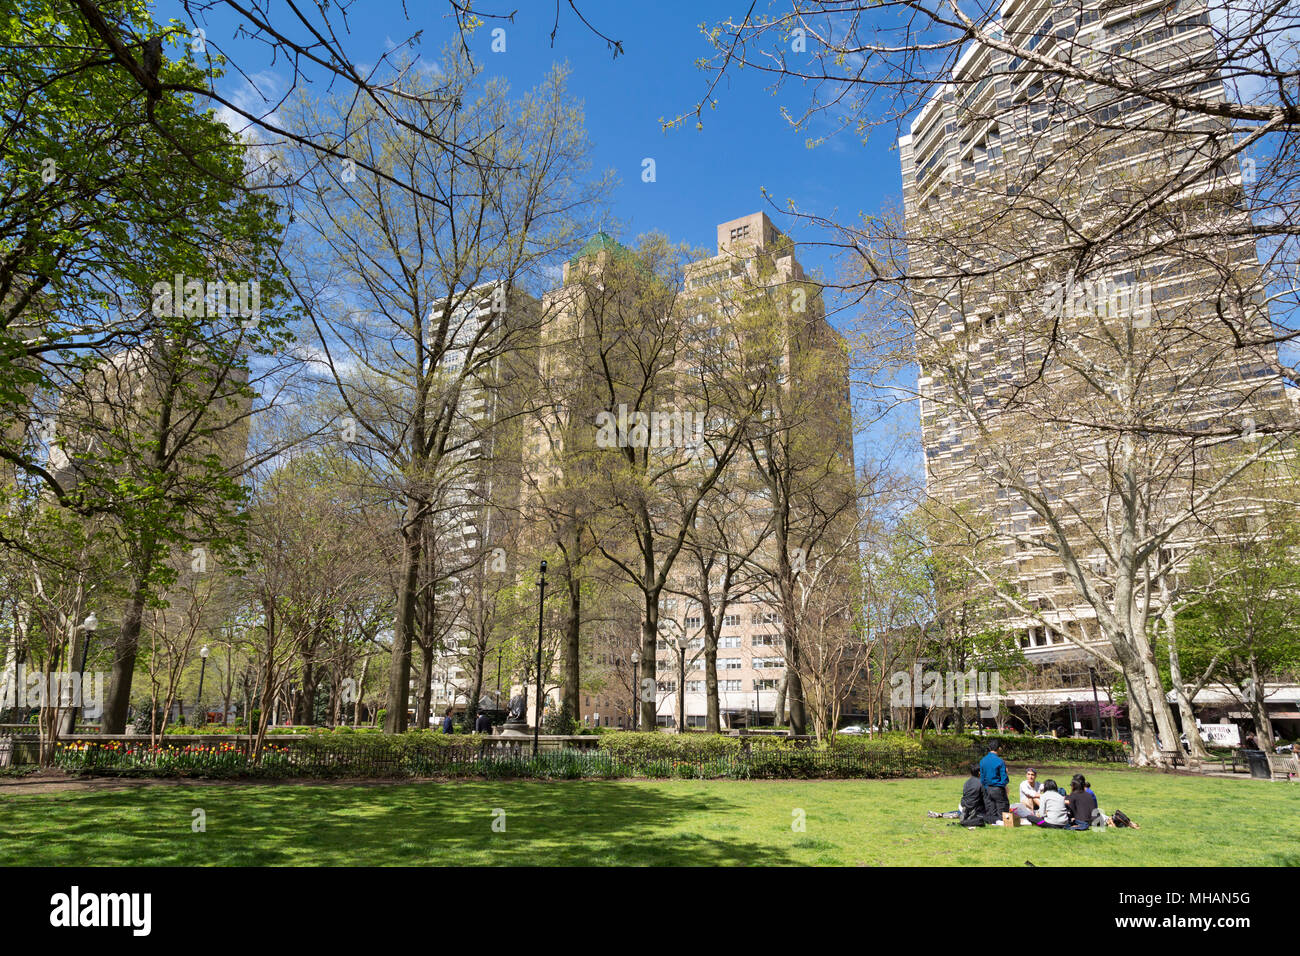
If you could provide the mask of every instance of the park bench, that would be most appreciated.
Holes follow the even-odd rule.
[[[1300,775],[1300,758],[1294,755],[1266,754],[1272,778],[1290,781]]]

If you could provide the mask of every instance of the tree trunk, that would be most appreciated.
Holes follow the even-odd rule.
[[[427,646],[421,644],[421,662],[417,696],[416,728],[422,730],[430,727],[433,664],[435,655],[431,645]]]
[[[720,714],[718,684],[716,668],[717,656],[717,635],[714,630],[712,616],[706,614],[706,634],[704,652],[704,660],[706,699],[706,730],[710,733],[720,733]]]
[[[1158,763],[1158,751],[1149,700],[1144,682],[1133,674],[1127,662],[1120,660],[1129,700],[1129,716],[1133,737],[1132,749],[1135,763],[1140,766],[1150,766]]]
[[[1181,723],[1188,740],[1190,758],[1201,762],[1209,761],[1210,757],[1199,729],[1196,724],[1193,707],[1181,674],[1180,659],[1178,650],[1174,609],[1171,602],[1166,601],[1161,617],[1169,651],[1171,685],[1176,698]]]
[[[801,735],[806,733],[807,726],[806,709],[801,674],[802,661],[798,630],[798,608],[795,597],[793,573],[783,547],[780,553],[780,575],[782,627],[787,679],[786,696],[789,708],[791,734]]]
[[[1252,659],[1251,666],[1252,692],[1247,703],[1255,725],[1257,738],[1261,748],[1267,753],[1273,753],[1275,746],[1275,739],[1271,719],[1268,713],[1264,682],[1260,677],[1256,663]]]
[[[801,735],[805,733],[807,727],[806,708],[804,700],[802,681],[798,671],[793,667],[791,661],[787,660],[787,696],[790,718],[790,729],[792,734]]]
[[[121,734],[125,731],[143,613],[147,595],[146,576],[137,572],[133,579],[130,594],[124,609],[121,627],[118,639],[115,643],[109,689],[107,693],[102,723],[102,732],[106,734]],[[152,547],[142,563],[152,566]]]
[[[364,690],[371,658],[368,652],[363,660],[360,679],[353,704],[353,728],[359,727],[359,723]]]
[[[302,692],[296,703],[293,719],[296,724],[303,726],[309,726],[314,724],[315,704],[316,693],[319,681],[319,670],[311,660],[307,659],[303,661]]]
[[[407,729],[413,637],[414,633],[422,541],[423,511],[420,502],[413,498],[408,501],[404,524],[405,529],[396,617],[384,728],[385,733],[401,733]]]
[[[83,628],[73,623],[72,628],[72,638],[67,670],[70,674],[76,673],[79,668],[84,646],[88,638]],[[76,721],[82,709],[79,703],[69,702],[68,707],[61,717],[59,736],[70,736],[74,734]],[[80,686],[79,691],[84,702],[85,696],[85,688]],[[82,677],[84,682],[84,673]]]
[[[657,727],[657,695],[656,688],[657,676],[656,645],[658,621],[657,616],[657,605],[652,606],[653,602],[647,600],[646,616],[642,623],[641,648],[641,686],[636,691],[640,709],[640,730],[652,733]]]
[[[476,722],[479,711],[479,701],[481,700],[485,669],[485,658],[488,652],[488,642],[487,635],[483,634],[480,641],[475,658],[471,696],[467,702],[467,726],[472,730]]]
[[[580,649],[581,603],[580,584],[572,567],[566,563],[566,586],[568,593],[562,663],[562,709],[570,718],[577,720],[581,714],[580,699]]]

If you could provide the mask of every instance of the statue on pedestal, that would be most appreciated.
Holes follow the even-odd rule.
[[[521,693],[511,697],[508,706],[506,718],[502,734],[521,733],[526,733],[528,729],[526,717],[527,701],[526,694]]]

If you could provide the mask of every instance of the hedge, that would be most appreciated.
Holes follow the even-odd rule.
[[[1041,738],[1013,735],[1000,736],[995,734],[976,735],[943,733],[926,737],[927,747],[932,741],[953,740],[968,748],[981,749],[996,739],[1000,743],[999,755],[1005,760],[1020,762],[1045,762],[1049,761],[1088,762],[1127,761],[1127,752],[1124,745],[1116,741],[1078,738]]]
[[[393,778],[434,777],[606,778],[791,779],[893,778],[964,774],[990,740],[963,735],[929,735],[924,742],[897,733],[876,737],[840,737],[830,746],[769,736],[734,737],[704,734],[624,733],[601,735],[596,749],[543,751],[534,759],[527,739],[516,748],[484,747],[484,737],[416,731],[398,735],[313,735],[295,739],[290,747],[268,742],[260,758],[249,755],[242,746],[228,742],[162,748],[83,740],[61,746],[55,753],[55,766],[73,773],[140,776]],[[1010,760],[1039,760],[1063,757],[1083,763],[1124,753],[1108,741],[1005,741],[1001,753]]]

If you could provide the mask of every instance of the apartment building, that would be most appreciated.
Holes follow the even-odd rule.
[[[1239,328],[1265,328],[1268,321],[1252,239],[1232,237],[1243,216],[1241,169],[1229,153],[1232,138],[1223,124],[1097,83],[1053,76],[1031,62],[973,42],[898,141],[910,261],[918,277],[910,287],[920,361],[919,394],[926,483],[931,496],[985,515],[1006,545],[1002,573],[1036,614],[1006,616],[1029,659],[1061,664],[1069,685],[1033,692],[1061,705],[1093,699],[1086,656],[1065,637],[1101,641],[1093,612],[1053,554],[1033,542],[1047,531],[1039,516],[998,478],[1010,461],[1063,507],[1079,548],[1101,573],[1108,558],[1085,539],[1107,503],[1106,470],[1118,452],[1143,455],[1165,472],[1149,484],[1178,508],[1189,499],[1206,459],[1198,452],[1180,458],[1174,441],[1136,432],[1136,453],[1098,427],[1036,428],[1030,416],[981,417],[982,410],[1010,407],[1012,390],[1051,385],[1057,422],[1076,401],[1099,426],[1165,421],[1187,434],[1210,434],[1238,427],[1246,443],[1257,426],[1295,421],[1293,397],[1269,366],[1267,348],[1234,348],[1215,310],[1238,308]],[[1048,57],[1122,73],[1133,83],[1176,82],[1180,93],[1223,98],[1208,4],[1201,0],[1146,2],[1008,0],[1001,5],[999,36]],[[1149,191],[1181,163],[1202,170],[1192,185],[1161,200],[1157,212],[1202,225],[1208,238],[1167,248],[1121,223],[1124,203],[1150,202]],[[1153,561],[1153,567],[1182,567],[1197,546],[1197,524],[1188,521]],[[1108,393],[1117,409],[1104,410],[1105,390],[1078,383],[1095,370],[1116,380]],[[1126,362],[1144,379],[1134,387],[1111,368]],[[1079,251],[1078,234],[1106,236],[1095,248]]]
[[[692,344],[682,348],[673,372],[646,406],[673,412],[690,411],[689,392],[666,383],[698,372],[700,362],[737,360],[724,354],[725,326],[762,296],[768,304],[766,330],[775,336],[771,372],[775,395],[800,394],[799,434],[816,435],[834,463],[832,476],[817,490],[826,502],[836,501],[844,521],[851,521],[853,463],[846,347],[826,318],[819,291],[793,254],[793,243],[761,212],[717,225],[715,255],[687,264],[673,306],[683,314],[681,335]],[[539,492],[562,480],[563,468],[583,468],[581,450],[591,443],[598,414],[611,413],[598,381],[583,381],[581,372],[562,367],[561,349],[546,344],[581,342],[600,321],[587,301],[595,290],[604,291],[599,277],[610,261],[628,251],[602,231],[564,266],[562,285],[542,299],[548,325],[540,360],[542,382],[562,381],[565,394],[555,396],[554,420],[538,421],[526,446],[526,468]],[[752,580],[734,592],[721,618],[715,673],[722,726],[774,722],[788,672],[776,582]],[[655,657],[656,722],[662,727],[678,727],[683,700],[686,726],[705,726],[707,705],[702,609],[696,597],[703,585],[685,552],[677,560],[660,605],[660,628]],[[582,671],[592,679],[581,695],[578,718],[584,725],[631,726],[633,657],[640,654],[641,613],[635,593],[608,600],[604,619],[584,625],[584,644],[590,648]],[[772,514],[746,452],[735,457],[728,481],[753,487],[734,520],[758,536]],[[819,362],[815,384],[805,382],[813,361]],[[625,359],[616,347],[605,354],[607,362]],[[719,583],[716,577],[707,583],[716,601]]]
[[[844,338],[827,322],[820,288],[810,280],[794,253],[794,244],[763,212],[757,212],[716,225],[716,255],[691,263],[686,272],[687,296],[701,307],[700,316],[722,324],[762,296],[781,335],[774,378],[778,391],[764,414],[785,422],[793,435],[811,440],[831,464],[816,490],[820,505],[835,517],[811,533],[812,540],[793,536],[809,553],[822,554],[836,533],[845,534],[853,521],[853,467],[851,409]],[[718,640],[716,672],[720,721],[723,727],[785,722],[789,671],[778,582],[759,579],[733,597],[722,617]],[[676,727],[684,700],[686,726],[704,727],[708,708],[701,601],[679,594],[663,600],[660,639],[657,644],[657,715],[661,726]],[[753,490],[740,517],[756,534],[774,515],[770,494],[748,455],[737,458],[735,484],[749,483]],[[698,592],[702,585],[696,573],[683,566],[677,573],[678,592]],[[791,501],[790,526],[802,528],[810,501]],[[776,567],[774,534],[756,552],[765,567]],[[836,590],[850,587],[842,576],[830,586]],[[708,582],[717,605],[719,581]]]
[[[540,305],[535,298],[496,279],[469,290],[448,316],[448,343],[436,371],[440,389],[459,382],[446,396],[456,407],[444,469],[428,525],[430,574],[445,582],[440,589],[445,605],[454,610],[454,619],[441,644],[431,672],[431,720],[436,722],[448,707],[459,713],[467,708],[474,693],[476,669],[484,674],[479,696],[495,688],[495,647],[503,637],[497,617],[496,592],[512,583],[521,485],[523,419],[520,414],[532,373]],[[472,374],[461,378],[466,362],[474,367]]]

